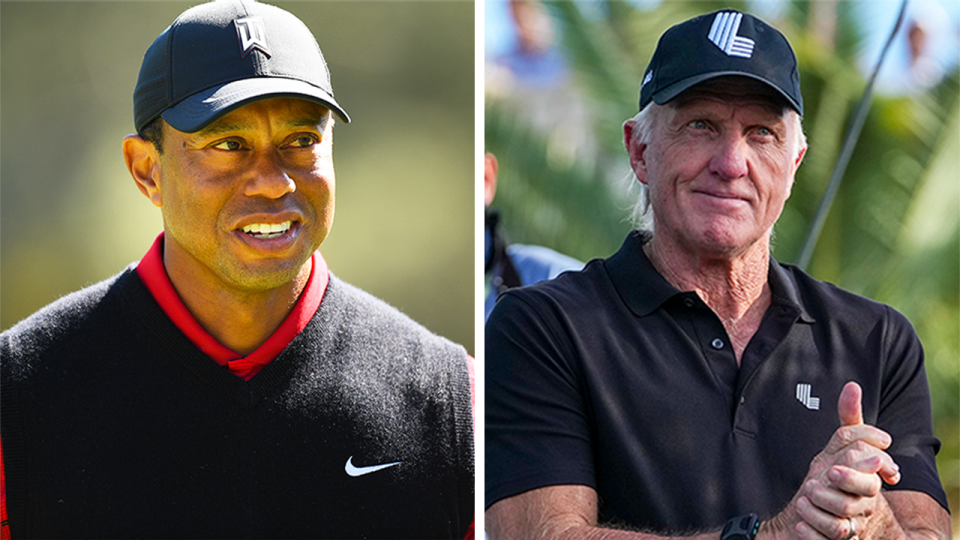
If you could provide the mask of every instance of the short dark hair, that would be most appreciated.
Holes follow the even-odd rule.
[[[153,144],[159,154],[163,153],[162,145],[163,141],[163,121],[162,117],[158,117],[146,124],[137,134],[140,138]]]

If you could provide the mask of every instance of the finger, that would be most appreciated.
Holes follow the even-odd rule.
[[[882,451],[879,457],[880,461],[880,466],[876,473],[883,481],[890,485],[894,485],[898,483],[901,478],[899,465],[894,461],[892,457]]]
[[[884,450],[889,447],[892,442],[891,436],[884,431],[876,427],[864,424],[849,426],[844,426],[837,429],[824,449],[824,454],[835,454],[847,447],[861,441],[880,450]]]
[[[869,459],[874,465],[870,470],[864,471],[842,466],[834,466],[827,472],[827,479],[834,490],[826,490],[812,494],[811,498],[816,505],[823,509],[841,516],[849,515],[845,510],[846,506],[856,502],[840,495],[859,497],[874,497],[879,494],[882,486],[881,478],[875,473],[880,467],[880,459]],[[824,498],[820,498],[820,494],[828,494]]]
[[[889,485],[896,485],[903,478],[898,470],[892,474],[881,473],[880,476],[883,481]]]
[[[834,467],[846,467],[856,472],[877,475],[885,482],[892,485],[898,483],[901,479],[899,466],[889,454],[863,441],[858,441],[845,447],[831,456],[830,463],[823,468],[820,476],[829,475]]]
[[[826,479],[807,482],[804,486],[803,497],[816,508],[835,517],[846,518],[861,515],[871,515],[877,503],[876,497],[881,493],[881,480],[876,474],[857,471],[846,467],[832,467],[829,472]]]
[[[811,528],[818,534],[828,539],[841,539],[846,538],[850,531],[850,523],[847,517],[839,517],[818,507],[804,496],[797,500],[796,509],[804,524]],[[800,526],[796,528],[800,533]],[[809,535],[800,535],[808,537]]]
[[[848,468],[859,473],[875,474],[881,479],[888,484],[893,485],[899,482],[901,478],[900,468],[890,455],[879,451],[877,455],[866,458],[857,463],[855,463]],[[843,477],[847,474],[842,471],[843,465],[833,467],[839,470],[834,471],[833,469],[828,470],[828,476],[833,482],[833,476]]]
[[[861,402],[862,398],[862,390],[856,382],[851,381],[846,384],[842,390],[838,403],[838,414],[842,426],[850,426],[863,424],[862,406]]]
[[[847,466],[857,471],[872,474],[877,474],[881,479],[889,484],[896,484],[901,479],[899,466],[890,455],[883,451],[862,441],[859,441],[847,447],[846,451],[842,452],[835,461],[835,465]]]

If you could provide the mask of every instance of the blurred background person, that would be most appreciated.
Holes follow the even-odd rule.
[[[505,8],[498,12],[501,18],[494,18],[511,29],[510,39],[488,57],[485,72],[485,92],[488,100],[497,100],[525,121],[548,141],[553,159],[569,164],[579,160],[593,160],[596,149],[591,131],[585,128],[589,123],[587,117],[588,111],[569,66],[569,62],[558,43],[554,20],[549,12],[548,5],[536,0],[511,0],[503,4],[493,4]],[[557,110],[563,110],[564,114],[557,114]]]
[[[484,239],[485,243],[485,291],[484,320],[488,317],[494,306],[498,296],[507,289],[535,283],[553,278],[567,270],[578,270],[584,266],[582,262],[542,246],[515,244],[510,244],[500,222],[501,217],[498,211],[491,207],[496,192],[497,182],[498,161],[492,153],[485,153],[484,185],[485,205],[486,209]]]

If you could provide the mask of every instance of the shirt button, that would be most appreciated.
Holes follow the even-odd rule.
[[[718,338],[715,338],[711,343],[712,347],[718,350],[722,349],[724,346],[724,341]]]
[[[745,397],[741,396],[740,400],[740,404],[744,404],[745,402]]]
[[[685,298],[684,300],[684,304],[689,308],[690,308],[694,307],[695,303],[693,299],[689,298]]]

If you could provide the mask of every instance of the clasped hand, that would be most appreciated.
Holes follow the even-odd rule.
[[[812,540],[847,540],[855,536],[863,537],[872,528],[871,518],[890,511],[881,493],[882,483],[895,484],[900,480],[899,467],[885,451],[892,442],[891,436],[878,428],[863,423],[861,399],[862,391],[857,383],[851,382],[845,385],[839,398],[838,409],[841,427],[836,430],[827,445],[812,461],[807,476],[789,506],[774,519],[780,526],[775,528],[791,537]]]

